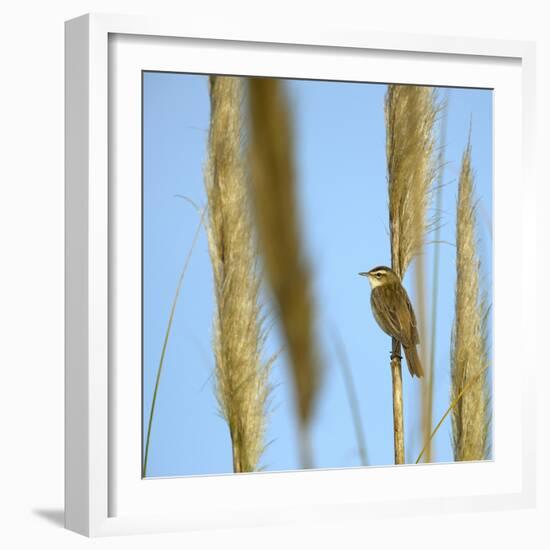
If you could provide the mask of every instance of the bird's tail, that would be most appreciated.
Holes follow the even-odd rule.
[[[411,376],[423,377],[424,374],[421,362],[417,352],[417,348],[416,345],[413,345],[404,349],[404,351],[407,363],[408,368],[410,372]]]

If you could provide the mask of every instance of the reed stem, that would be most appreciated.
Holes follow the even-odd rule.
[[[424,255],[422,251],[417,257],[415,263],[416,295],[416,312],[417,316],[420,345],[420,357],[423,365],[428,365],[428,350],[426,314],[426,283]],[[433,387],[431,377],[432,373],[429,369],[421,380],[420,391],[420,410],[422,427],[420,441],[426,441],[430,431],[432,422],[431,415],[431,406]],[[429,445],[426,454],[426,462],[431,462],[431,445]]]
[[[401,349],[400,342],[392,338],[392,356],[390,364],[392,379],[393,411],[394,435],[394,460],[395,464],[405,464],[404,426],[403,401],[402,370],[400,353]]]
[[[432,226],[427,216],[427,210],[430,202],[434,171],[432,155],[434,141],[432,132],[437,110],[434,90],[423,86],[401,85],[388,85],[385,100],[386,146],[388,185],[390,241],[392,269],[402,281],[407,268],[414,256],[422,252],[426,231]],[[392,345],[392,356],[391,361],[394,425],[395,463],[401,464],[405,462],[404,437],[402,373],[399,341],[393,340]]]
[[[432,425],[435,381],[435,363],[437,332],[439,280],[440,254],[440,243],[441,224],[436,224],[434,231],[434,250],[432,274],[431,318],[430,350],[426,394],[427,401],[424,410],[424,441],[428,443],[425,462],[432,462],[432,446],[429,431]],[[441,110],[441,117],[439,141],[438,166],[438,181],[435,201],[437,213],[442,212],[443,195],[442,191],[444,179],[445,153],[446,144],[448,104],[449,92],[446,90]]]

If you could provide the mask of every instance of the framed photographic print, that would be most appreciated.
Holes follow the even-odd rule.
[[[368,33],[278,34],[192,28],[171,21],[127,16],[87,15],[66,23],[66,527],[89,536],[301,522],[356,520],[366,517],[526,507],[534,503],[534,337],[529,325],[536,298],[527,281],[533,254],[535,187],[530,176],[534,112],[534,48],[530,43]]]

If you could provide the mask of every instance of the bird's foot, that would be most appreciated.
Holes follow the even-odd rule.
[[[402,360],[402,356],[400,354],[393,351],[391,351],[390,354],[390,358],[391,360],[398,359],[401,361]]]

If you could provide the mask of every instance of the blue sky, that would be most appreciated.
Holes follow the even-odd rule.
[[[389,261],[384,113],[385,84],[285,80],[294,120],[297,177],[305,243],[314,274],[313,282],[318,310],[318,332],[324,375],[312,429],[315,468],[360,466],[360,462],[345,388],[335,349],[335,333],[345,346],[359,400],[370,465],[387,465],[393,462],[391,387],[389,364],[390,339],[377,327],[370,310],[368,282],[356,274]],[[144,206],[144,318],[143,367],[144,425],[145,429],[163,340],[175,287],[199,220],[197,212],[177,195],[185,195],[204,206],[205,200],[203,177],[209,119],[207,76],[144,72]],[[219,414],[213,390],[212,317],[214,310],[212,277],[206,237],[202,230],[189,267],[177,308],[160,386],[149,454],[148,476],[214,474],[231,472],[232,462],[228,429]],[[454,306],[455,262],[455,212],[460,161],[472,122],[472,156],[478,200],[478,235],[484,288],[491,296],[492,264],[492,91],[449,88],[438,91],[448,102],[440,255],[440,276],[437,315],[434,424],[449,405],[450,339]],[[299,468],[294,406],[285,355],[280,357],[272,370],[273,394],[266,441],[270,442],[261,461],[266,470],[283,470]],[[413,462],[421,448],[419,419],[420,383],[412,379],[404,366],[406,457]],[[446,420],[435,439],[433,460],[452,461],[450,422]],[[280,348],[281,340],[276,326],[267,341],[266,356]],[[430,290],[434,244],[427,246],[425,258]],[[410,267],[404,282],[414,303],[414,281]]]

